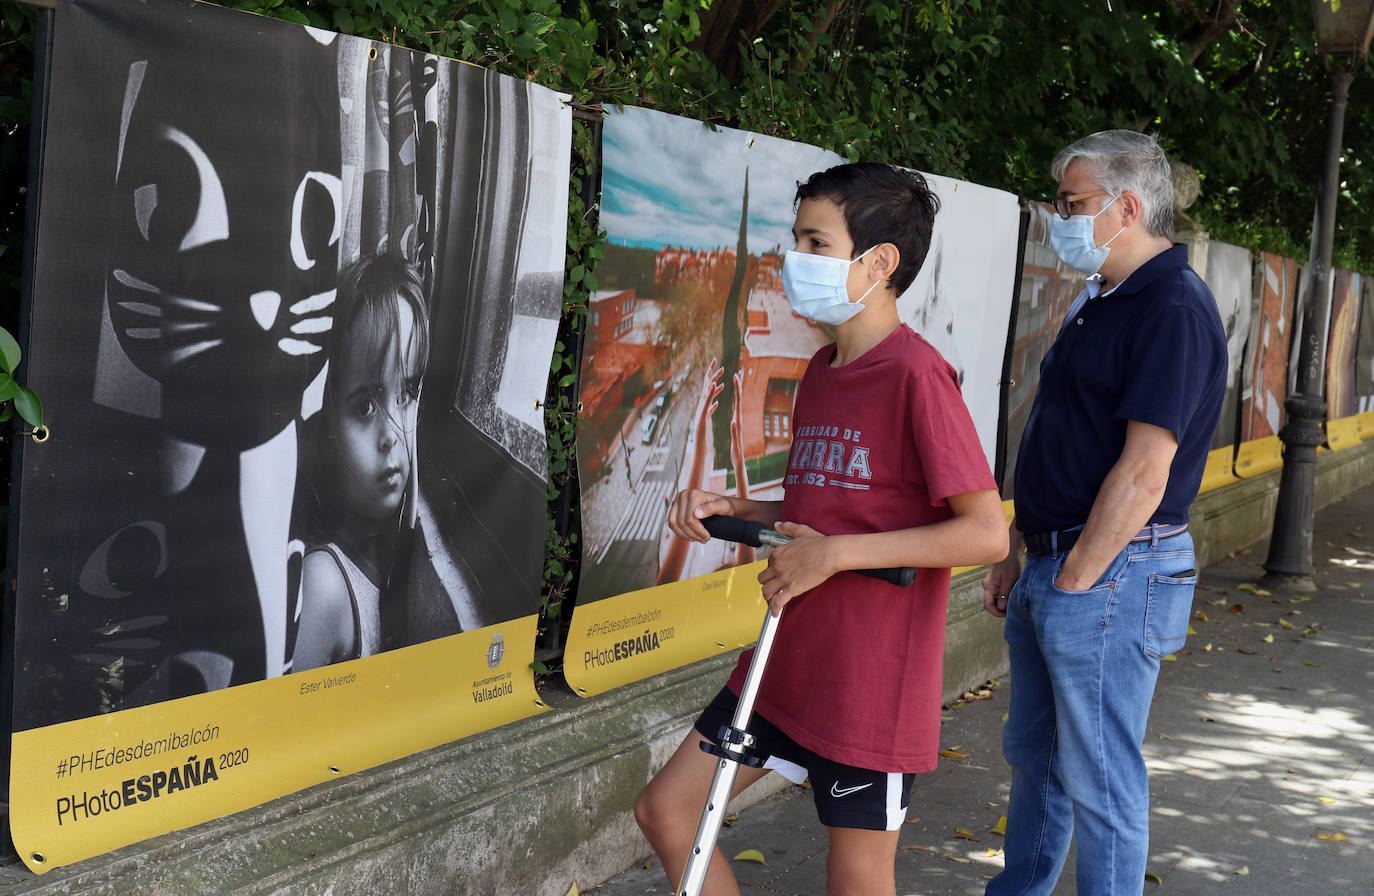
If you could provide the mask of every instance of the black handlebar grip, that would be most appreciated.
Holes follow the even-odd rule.
[[[900,568],[891,568],[871,571],[875,573],[883,573],[880,577],[891,583],[900,587],[908,587],[915,581],[917,574],[917,569],[913,567],[902,567]],[[859,571],[866,575],[869,571]]]
[[[701,519],[702,525],[713,538],[728,541],[742,543],[755,547],[762,547],[760,535],[764,527],[762,523],[728,516],[717,515]]]
[[[764,527],[763,523],[727,516],[717,515],[701,519],[702,525],[712,537],[722,540],[742,543],[755,547],[763,546],[763,532],[769,532],[769,544],[785,543],[788,539]],[[866,576],[883,580],[899,587],[910,587],[917,575],[917,569],[913,567],[851,570]]]

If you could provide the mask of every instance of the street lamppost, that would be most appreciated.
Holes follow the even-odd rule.
[[[1335,224],[1336,203],[1339,187],[1339,168],[1345,113],[1353,70],[1332,62],[1333,57],[1352,57],[1356,66],[1366,58],[1374,31],[1374,0],[1311,0],[1319,54],[1324,58],[1328,72],[1328,104],[1324,167],[1318,191],[1318,208],[1313,257],[1309,260],[1307,301],[1302,311],[1301,340],[1295,390],[1284,402],[1289,420],[1280,433],[1284,446],[1284,460],[1263,584],[1302,591],[1314,590],[1311,559],[1315,505],[1316,450],[1325,440],[1322,424],[1327,409],[1324,395],[1324,353],[1330,304],[1319,299],[1327,292]]]

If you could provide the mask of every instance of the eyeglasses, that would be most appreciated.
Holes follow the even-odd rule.
[[[1072,215],[1075,207],[1079,202],[1109,194],[1108,190],[1098,190],[1089,192],[1074,194],[1061,194],[1053,200],[1053,207],[1060,217],[1067,221]]]

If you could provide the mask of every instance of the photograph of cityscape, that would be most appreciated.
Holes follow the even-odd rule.
[[[664,524],[667,504],[679,490],[692,487],[767,500],[779,499],[792,436],[791,415],[796,390],[810,357],[833,338],[827,330],[792,313],[779,279],[783,256],[792,246],[793,199],[798,181],[846,160],[820,148],[631,107],[609,117],[604,128],[601,223],[608,235],[607,255],[597,268],[600,289],[591,298],[583,363],[579,468],[583,497],[583,562],[579,593],[583,602],[698,576],[754,559],[752,549],[716,542],[698,546],[673,537]],[[1015,196],[927,174],[942,202],[930,254],[914,285],[898,300],[901,318],[936,347],[958,370],[989,461],[995,457],[1002,354],[1015,274],[1018,211]]]

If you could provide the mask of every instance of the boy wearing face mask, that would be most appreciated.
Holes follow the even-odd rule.
[[[806,318],[835,326],[835,341],[813,356],[798,391],[793,418],[793,437],[782,502],[763,502],[690,489],[677,495],[669,511],[668,525],[678,535],[701,543],[710,539],[699,520],[721,514],[763,522],[793,540],[773,551],[759,580],[772,612],[783,614],[748,729],[770,759],[763,769],[739,768],[736,793],[772,769],[797,782],[809,777],[821,822],[829,829],[828,893],[873,896],[895,893],[894,863],[898,837],[915,773],[934,768],[937,756],[943,650],[950,566],[990,563],[1006,555],[1007,542],[1000,499],[951,365],[897,317],[896,298],[912,283],[928,251],[938,200],[918,173],[883,164],[855,164],[818,172],[797,188],[794,250],[783,260],[782,279],[792,309]],[[729,723],[750,657],[746,652],[728,683],[675,754],[639,797],[635,815],[675,886],[686,861],[717,759],[698,748]],[[702,892],[715,896],[739,893],[730,868],[716,852]],[[904,566],[921,568],[914,585],[906,590],[852,571]]]
[[[992,568],[984,583],[986,609],[1004,622],[1012,670],[1010,708],[1002,745],[1012,776],[1003,872],[987,885],[988,896],[1047,894],[1053,890],[1074,839],[1079,896],[1141,894],[1148,851],[1148,783],[1141,748],[1161,657],[1183,646],[1197,574],[1187,512],[1199,486],[1225,389],[1227,345],[1216,302],[1188,262],[1186,248],[1172,243],[1172,177],[1165,154],[1153,138],[1133,131],[1107,131],[1081,139],[1058,154],[1051,169],[1059,184],[1051,243],[1062,261],[1090,276],[1041,366],[1041,379],[1017,458],[1013,552]]]

